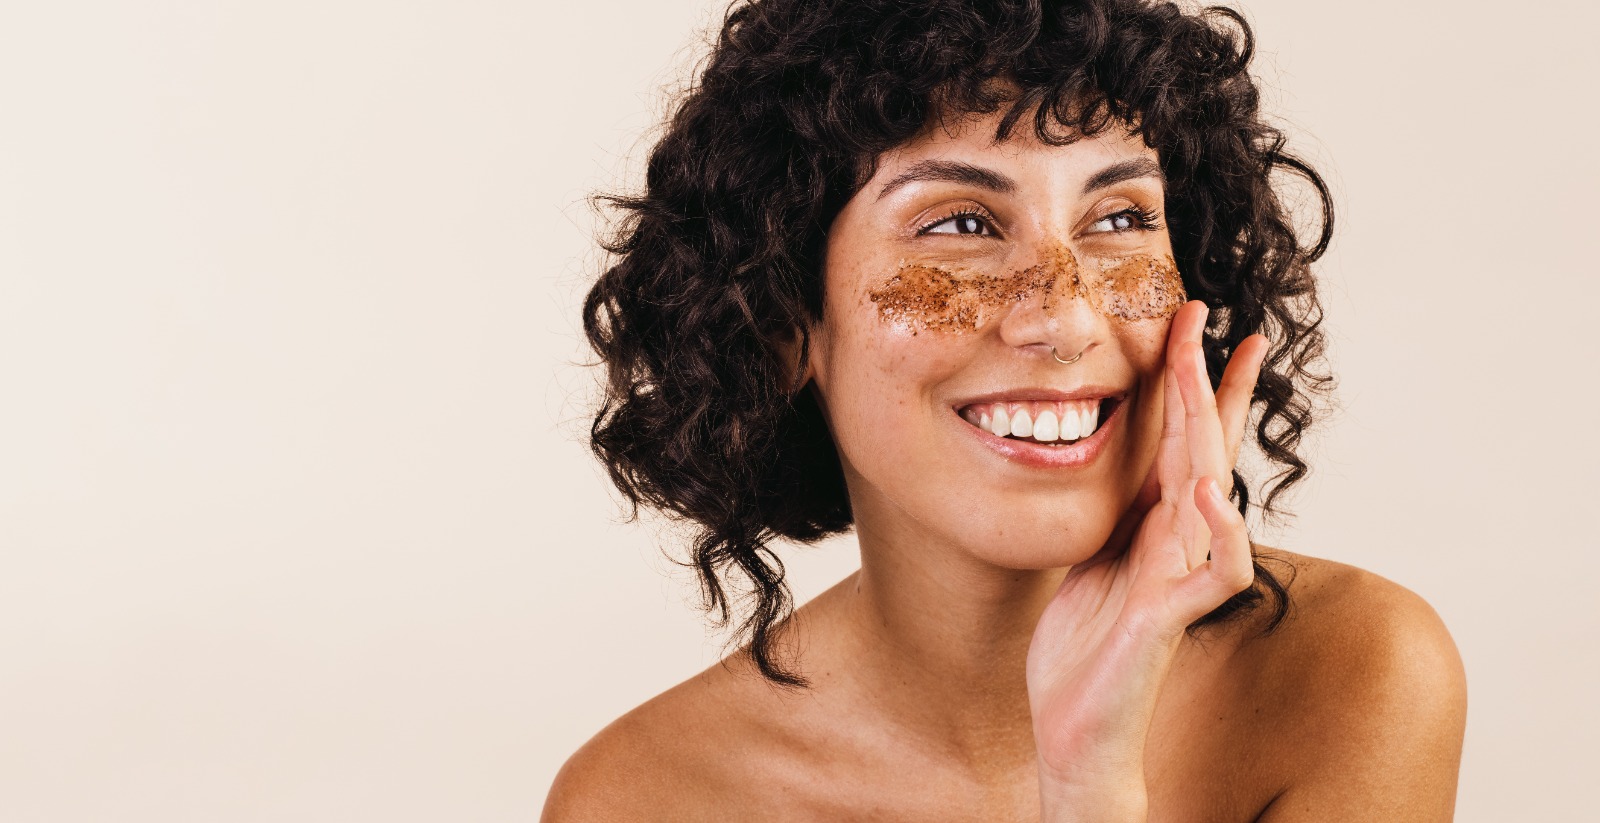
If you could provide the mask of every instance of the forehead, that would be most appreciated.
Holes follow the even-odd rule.
[[[983,159],[986,163],[1019,166],[1050,166],[1059,171],[1079,166],[1086,170],[1100,168],[1111,162],[1139,156],[1157,160],[1157,151],[1149,146],[1131,123],[1114,121],[1096,134],[1087,135],[1052,122],[1053,133],[1071,135],[1072,141],[1061,146],[1040,140],[1035,130],[1033,112],[1026,112],[1003,139],[997,139],[997,131],[1006,111],[1002,109],[988,114],[967,114],[955,117],[936,118],[913,139],[880,155],[870,185],[880,185],[908,167],[927,160],[942,158]]]

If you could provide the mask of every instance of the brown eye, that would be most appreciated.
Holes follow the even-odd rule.
[[[1134,216],[1126,212],[1122,212],[1103,219],[1095,224],[1096,228],[1102,231],[1126,231],[1135,228],[1139,225]]]
[[[975,212],[964,212],[946,217],[926,225],[919,230],[920,234],[994,235],[993,230],[983,216]]]
[[[1137,207],[1131,207],[1107,216],[1093,224],[1091,228],[1092,232],[1120,233],[1139,230],[1155,230],[1161,228],[1158,215]]]

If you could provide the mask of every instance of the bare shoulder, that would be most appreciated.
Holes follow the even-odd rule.
[[[1337,810],[1356,820],[1448,820],[1452,814],[1466,712],[1466,680],[1461,657],[1447,627],[1432,606],[1414,592],[1377,574],[1343,563],[1268,548],[1261,553],[1293,566],[1290,616],[1277,631],[1242,647],[1258,680],[1253,695],[1269,711],[1279,732],[1264,743],[1284,769],[1284,789],[1261,820],[1276,822],[1323,818]]]
[[[733,737],[739,733],[732,675],[718,664],[655,697],[610,723],[568,758],[552,784],[541,818],[542,823],[565,823],[714,820],[728,809],[718,807],[718,798],[727,798],[727,764]]]
[[[648,702],[609,724],[570,756],[557,774],[547,795],[541,819],[542,823],[587,823],[591,821],[639,821],[651,819],[640,800],[660,790],[671,790],[671,785],[661,785],[661,762],[672,759],[650,756],[659,743],[671,741],[660,724],[660,715]]]
[[[1372,572],[1340,562],[1276,549],[1261,549],[1270,564],[1293,567],[1288,581],[1291,606],[1288,619],[1266,644],[1267,656],[1262,663],[1275,664],[1301,688],[1310,688],[1334,672],[1346,673],[1337,679],[1346,689],[1356,681],[1377,687],[1402,681],[1433,686],[1465,685],[1459,653],[1446,626],[1432,606],[1411,590]]]

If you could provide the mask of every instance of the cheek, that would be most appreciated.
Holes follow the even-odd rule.
[[[1152,320],[1168,321],[1188,298],[1174,261],[1170,255],[1159,257],[1139,253],[1130,257],[1101,260],[1097,273],[1089,279],[1088,293],[1092,302],[1101,313],[1117,320],[1133,323]]]
[[[976,336],[933,332],[907,323],[886,321],[869,302],[836,311],[830,330],[830,365],[826,389],[832,397],[832,406],[842,411],[851,410],[884,418],[889,412],[922,401],[941,380],[958,372],[970,359]]]
[[[842,458],[857,471],[877,481],[889,482],[914,462],[927,460],[926,443],[936,435],[940,413],[954,414],[934,402],[934,390],[971,365],[978,335],[938,333],[903,323],[885,322],[869,299],[850,305],[835,305],[826,324],[825,365],[817,374],[817,381]]]
[[[1116,329],[1118,344],[1133,370],[1142,380],[1153,379],[1159,383],[1163,376],[1166,343],[1171,324],[1170,317],[1145,320],[1126,321],[1118,323]]]
[[[1132,437],[1128,442],[1128,447],[1153,458],[1165,412],[1165,348],[1171,323],[1170,318],[1129,321],[1119,324],[1119,344],[1136,378],[1137,401],[1130,420]],[[1134,462],[1141,466],[1145,465],[1142,459],[1135,458]]]
[[[1002,275],[969,270],[954,271],[927,265],[904,265],[889,279],[866,294],[881,322],[893,325],[913,334],[960,335],[974,333],[1007,307],[1039,293],[1050,294],[1065,273],[1076,284],[1075,264],[1065,267],[1055,260]],[[1065,252],[1070,263],[1070,252]]]

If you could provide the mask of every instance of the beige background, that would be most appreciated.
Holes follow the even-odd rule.
[[[653,528],[617,524],[614,498],[580,442],[584,391],[576,306],[595,264],[585,193],[631,180],[662,97],[695,57],[714,2],[340,1],[3,2],[0,28],[0,821],[533,820],[563,758],[610,719],[715,660],[718,647],[691,610],[692,588],[659,557]],[[1338,241],[1322,269],[1343,408],[1317,445],[1299,520],[1269,540],[1371,569],[1422,593],[1451,626],[1468,666],[1471,705],[1458,820],[1571,820],[1591,796],[1600,735],[1597,573],[1596,263],[1593,5],[1414,2],[1251,0],[1271,108],[1309,135],[1298,146],[1328,172],[1341,206]],[[850,540],[790,553],[798,595],[805,599],[854,568]]]

